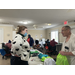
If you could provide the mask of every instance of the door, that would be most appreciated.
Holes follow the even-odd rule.
[[[2,44],[1,43],[5,42],[4,41],[3,32],[3,28],[0,28],[0,49],[2,48]]]

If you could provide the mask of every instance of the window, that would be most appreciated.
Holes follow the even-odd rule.
[[[51,34],[51,40],[54,39],[55,39],[56,42],[58,42],[58,31],[52,31]]]

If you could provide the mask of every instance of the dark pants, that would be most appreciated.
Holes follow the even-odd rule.
[[[28,61],[25,61],[21,60],[21,58],[20,57],[12,56],[11,57],[10,64],[13,65],[28,65]]]

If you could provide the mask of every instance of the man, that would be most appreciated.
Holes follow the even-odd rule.
[[[56,44],[58,44],[55,40],[55,39],[51,40],[50,43],[49,50],[51,50],[53,55],[57,55],[58,54],[56,50]]]
[[[53,47],[57,44],[59,44],[54,40],[56,39],[54,39],[50,41],[50,45]]]
[[[34,41],[30,34],[29,33],[27,40],[30,45],[31,48],[34,44]]]
[[[65,55],[67,58],[70,65],[75,65],[75,36],[72,32],[71,34],[71,28],[69,26],[66,26],[62,27],[62,28],[61,32],[64,37],[66,37],[65,41],[63,43],[62,49],[59,53],[62,55]]]

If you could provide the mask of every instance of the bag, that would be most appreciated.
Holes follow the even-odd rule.
[[[41,60],[42,57],[47,57],[48,55],[40,53],[38,56]]]
[[[38,56],[39,53],[35,53],[31,56],[33,57]]]
[[[44,62],[44,65],[56,65],[55,60],[51,58],[46,58]]]
[[[66,56],[64,56],[59,53],[57,56],[56,61],[56,65],[69,65],[68,61]]]
[[[38,51],[30,51],[30,54],[39,53]]]
[[[45,59],[49,58],[54,59],[48,56],[46,57],[43,56],[41,59],[42,63],[43,61],[44,63]]]

